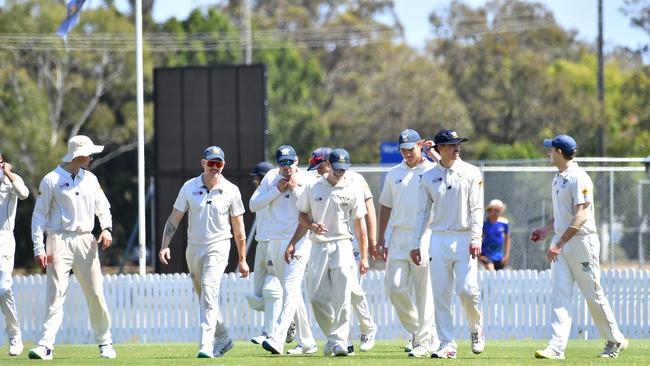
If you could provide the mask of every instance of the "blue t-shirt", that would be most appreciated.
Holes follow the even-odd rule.
[[[483,233],[482,254],[486,256],[491,261],[500,261],[503,257],[505,237],[509,232],[509,228],[508,219],[500,216],[495,223],[491,223],[489,220],[485,220],[483,226]]]

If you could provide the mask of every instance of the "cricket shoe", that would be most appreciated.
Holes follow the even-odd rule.
[[[408,357],[418,358],[427,357],[429,354],[429,348],[424,345],[420,345],[418,344],[409,352]]]
[[[296,325],[294,321],[292,321],[287,331],[286,338],[285,342],[288,344],[292,343],[294,341],[296,334]]]
[[[600,358],[617,358],[620,352],[626,349],[629,345],[629,341],[626,339],[619,343],[617,342],[608,341],[605,346],[603,351],[600,355]]]
[[[20,355],[23,351],[24,347],[21,339],[20,336],[15,336],[17,337],[13,337],[9,338],[9,347],[8,354],[11,356],[16,356]]]
[[[266,335],[262,334],[262,335],[255,337],[254,337],[250,339],[251,343],[259,345],[262,345],[265,340],[267,339]]]
[[[117,355],[116,352],[113,347],[112,344],[105,344],[99,346],[100,357],[102,358],[111,359],[116,359]]]
[[[316,346],[315,344],[311,346],[305,346],[299,345],[294,348],[287,351],[287,354],[292,355],[296,355],[305,354],[307,355],[316,353],[318,350],[317,344]]]
[[[216,343],[213,349],[213,357],[222,357],[235,346],[231,338],[227,338],[229,339],[226,342],[222,343]]]
[[[353,356],[355,354],[355,350],[353,345],[351,344],[350,344],[347,346],[348,356]]]
[[[210,347],[206,345],[202,345],[204,346],[201,346],[198,353],[197,354],[197,358],[212,358],[214,357],[214,353],[213,349],[210,349]]]
[[[371,350],[374,347],[377,330],[375,328],[375,330],[371,332],[372,333],[366,335],[362,334],[360,337],[360,343],[359,350],[362,352],[367,352]]]
[[[53,350],[52,350],[47,347],[42,345],[38,345],[38,346],[30,350],[28,354],[28,358],[31,359],[52,360],[53,358]]]
[[[332,344],[328,341],[324,344],[323,350],[323,354],[326,356],[331,356],[333,353],[333,348]]]
[[[334,356],[339,357],[346,357],[350,354],[348,354],[347,346],[346,348],[342,347],[339,345],[335,345],[333,349]]]
[[[565,359],[565,356],[563,352],[559,351],[556,350],[548,346],[545,349],[541,350],[537,350],[535,353],[535,358],[544,359]]]
[[[485,345],[486,341],[481,330],[481,332],[472,333],[471,336],[471,349],[474,354],[478,354],[482,353],[485,347]]]
[[[449,346],[442,347],[439,351],[431,353],[431,358],[448,359],[456,359],[457,357],[457,353],[455,348],[451,346],[447,345]]]
[[[412,336],[410,340],[408,342],[404,347],[404,352],[408,353],[412,351],[414,347],[414,336]]]

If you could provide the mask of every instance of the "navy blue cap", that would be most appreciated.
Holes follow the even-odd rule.
[[[276,162],[280,162],[286,160],[290,160],[295,162],[297,159],[297,155],[294,148],[292,146],[288,145],[281,145],[276,151]]]
[[[216,146],[211,146],[207,148],[206,148],[203,153],[203,159],[207,160],[211,160],[218,159],[222,161],[225,161],[225,155],[223,151],[220,147]]]
[[[562,150],[566,154],[570,155],[574,154],[578,147],[576,142],[571,136],[565,135],[558,135],[552,139],[545,139],[543,143],[544,146],[549,148],[552,147]]]
[[[328,147],[321,147],[313,151],[312,156],[309,161],[309,166],[307,170],[312,170],[317,169],[319,165],[325,161],[328,161],[330,153],[332,152],[332,149]]]
[[[337,148],[332,150],[329,156],[328,160],[334,170],[345,170],[349,169],[350,165],[350,155],[345,149],[341,148]]]
[[[272,164],[265,161],[258,163],[254,168],[250,174],[251,176],[255,176],[264,177],[267,172],[274,168]]]
[[[421,140],[420,136],[417,131],[410,129],[406,129],[400,132],[399,140],[399,149],[413,149],[419,140]]]
[[[441,130],[435,135],[434,140],[435,145],[456,144],[468,141],[468,139],[463,137],[459,137],[458,132],[451,130]]]

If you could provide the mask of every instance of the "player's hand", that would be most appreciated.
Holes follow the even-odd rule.
[[[107,230],[103,230],[100,234],[99,239],[98,237],[97,241],[102,244],[102,250],[106,250],[107,249],[111,246],[112,242],[112,236],[111,232]]]
[[[472,259],[474,259],[478,258],[481,254],[481,244],[473,243],[471,243],[469,247],[469,252],[470,254]]]
[[[293,190],[298,186],[298,184],[294,177],[292,177],[287,181],[286,185],[286,189]]]
[[[366,258],[362,258],[359,262],[359,271],[361,275],[362,275],[366,274],[369,268],[368,260]]]
[[[159,255],[160,262],[165,265],[168,265],[171,258],[170,252],[170,248],[165,248],[160,250]]]
[[[382,259],[382,258],[378,250],[378,246],[376,245],[370,245],[369,244],[368,251],[370,255],[373,260],[377,260]]]
[[[538,228],[531,234],[530,241],[535,242],[543,241],[547,236],[549,232],[541,228]]]
[[[311,227],[310,228],[311,231],[318,235],[323,235],[327,233],[328,231],[327,226],[323,224],[317,223],[312,223]]]
[[[290,242],[285,251],[284,258],[286,263],[289,264],[291,263],[289,262],[293,259],[295,251],[295,244],[291,243]]]
[[[419,248],[417,249],[411,250],[410,255],[411,258],[415,265],[420,265],[421,261],[421,253]]]
[[[547,253],[547,260],[552,263],[557,261],[560,254],[562,250],[562,247],[556,244],[552,246],[551,247]]]
[[[385,261],[386,261],[387,257],[388,250],[385,246],[385,241],[382,239],[378,239],[376,250],[379,256],[379,258]]]
[[[278,181],[277,186],[278,190],[283,193],[287,190],[288,186],[288,180],[283,178]]]
[[[249,273],[249,267],[246,261],[244,260],[240,260],[239,265],[239,271],[241,275],[240,278],[244,278],[248,277]]]
[[[10,163],[6,162],[2,163],[2,169],[5,174],[7,174],[11,172],[12,170],[12,165]]]
[[[488,258],[484,255],[480,255],[479,258],[479,260],[483,263],[487,263],[489,262]]]
[[[45,255],[39,255],[34,257],[36,264],[42,269],[46,269],[46,268],[48,265],[48,257]]]

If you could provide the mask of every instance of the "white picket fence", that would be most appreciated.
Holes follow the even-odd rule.
[[[115,342],[197,342],[199,333],[198,322],[198,302],[192,288],[189,276],[185,274],[164,275],[150,274],[143,277],[136,275],[105,275],[105,292],[112,321],[112,331]],[[541,272],[524,270],[520,271],[479,272],[485,336],[489,339],[529,338],[544,339],[550,335],[551,271]],[[602,283],[623,333],[630,338],[650,338],[650,270],[603,270]],[[246,339],[261,333],[262,316],[248,307],[243,295],[252,290],[252,280],[239,278],[232,273],[224,279],[221,292],[222,311],[232,338]],[[15,276],[14,289],[24,340],[38,340],[45,313],[45,275]],[[378,339],[395,339],[408,337],[384,293],[384,271],[372,271],[363,279],[374,320],[379,326]],[[78,282],[73,275],[68,291],[63,324],[57,338],[57,343],[89,343],[93,341],[86,302]],[[572,338],[596,339],[599,334],[578,291],[575,287]],[[467,338],[468,332],[462,309],[455,295],[454,315],[457,338]],[[314,332],[322,339],[322,334],[313,321]],[[358,336],[358,327],[354,326],[353,336]],[[0,315],[0,327],[4,328],[4,320]]]

